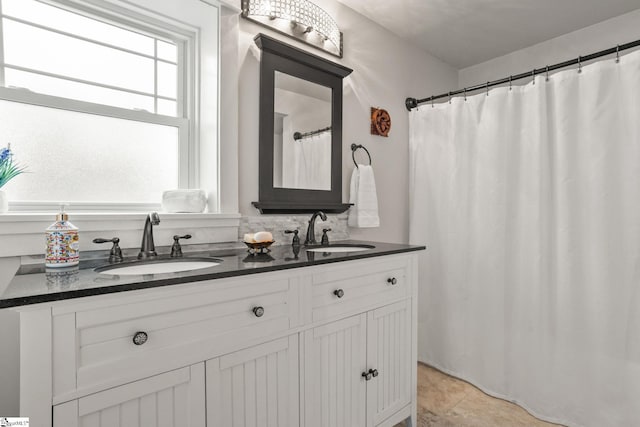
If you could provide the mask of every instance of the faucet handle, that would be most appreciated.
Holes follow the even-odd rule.
[[[190,239],[193,237],[192,236],[188,234],[183,236],[175,235],[173,236],[174,242],[171,249],[171,253],[170,256],[173,257],[182,257],[183,255],[181,246],[179,242],[180,239]]]
[[[93,243],[98,244],[106,243],[111,242],[113,243],[110,253],[108,261],[109,263],[113,263],[122,262],[124,258],[123,257],[121,249],[119,246],[120,239],[117,237],[113,237],[112,239],[98,238],[93,239]]]
[[[93,243],[97,244],[108,243],[108,242],[119,243],[120,239],[117,237],[116,237],[109,239],[101,238],[97,238],[93,239]]]
[[[323,234],[321,240],[321,245],[325,246],[329,245],[329,239],[327,233],[333,229],[329,228],[326,228],[328,229],[323,229]]]
[[[294,230],[285,230],[284,233],[287,234],[294,234],[294,236],[292,240],[292,245],[295,246],[299,246],[300,244],[300,239],[298,235],[299,231],[300,230],[296,229]]]

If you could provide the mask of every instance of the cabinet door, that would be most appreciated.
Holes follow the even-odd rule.
[[[366,365],[366,313],[324,325],[304,332],[303,354],[304,390],[304,427],[360,427],[365,426],[366,382],[362,375]]]
[[[299,356],[298,335],[297,334],[219,357],[206,362],[206,376],[208,427],[295,427],[299,425],[299,381],[298,360]]]
[[[205,427],[204,363],[195,365],[151,377],[80,398],[54,407],[54,427]]]
[[[371,311],[367,314],[367,369],[373,369],[377,370],[378,375],[367,382],[367,426],[372,427],[377,425],[411,402],[411,354],[412,350],[411,339],[411,318],[410,301],[406,300]]]

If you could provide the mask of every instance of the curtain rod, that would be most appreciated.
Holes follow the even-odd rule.
[[[580,56],[575,59],[559,63],[512,76],[489,82],[442,94],[420,99],[410,97],[406,98],[405,103],[407,110],[409,111],[421,104],[439,99],[450,97],[457,95],[464,94],[478,90],[500,85],[522,79],[534,77],[539,74],[546,73],[571,66],[576,64],[580,66],[584,62],[599,58],[607,55],[614,54],[618,55],[622,51],[640,46],[640,39],[632,42],[621,45],[585,56]]]
[[[331,126],[313,131],[307,132],[305,133],[295,132],[293,136],[294,140],[298,140],[311,136],[325,132],[331,130]]]

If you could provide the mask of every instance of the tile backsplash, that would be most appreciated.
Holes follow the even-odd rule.
[[[310,214],[301,214],[299,215],[275,215],[243,216],[240,223],[239,232],[239,240],[242,240],[245,233],[254,233],[260,231],[268,231],[273,234],[276,245],[285,244],[290,244],[293,236],[284,233],[285,230],[293,230],[298,229],[301,242],[304,242]],[[323,221],[317,217],[315,228],[316,234],[316,238],[319,242],[324,228],[332,228],[328,234],[330,241],[335,241],[349,239],[349,235],[347,223],[348,214],[330,215],[329,213],[327,221]]]

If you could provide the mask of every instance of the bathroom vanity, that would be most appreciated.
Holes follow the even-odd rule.
[[[281,245],[262,255],[248,255],[245,249],[213,251],[207,254],[222,261],[218,266],[195,271],[139,276],[121,276],[96,273],[95,262],[81,267],[72,278],[51,277],[37,267],[25,267],[0,294],[0,305],[21,311],[21,416],[31,417],[31,426],[173,426],[178,427],[285,426],[392,426],[410,416],[415,425],[416,403],[416,322],[417,252],[425,247],[366,242],[376,247],[360,252],[312,252]]]

